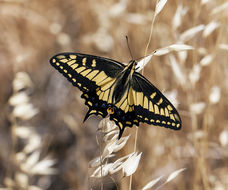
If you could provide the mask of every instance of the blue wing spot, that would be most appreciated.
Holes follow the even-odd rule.
[[[121,113],[121,111],[117,111],[117,115],[119,116],[123,115]]]

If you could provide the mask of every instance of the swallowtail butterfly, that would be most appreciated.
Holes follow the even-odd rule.
[[[82,95],[81,97],[85,99],[85,103],[89,109],[85,117],[84,122],[91,114],[99,115],[103,117],[109,116],[118,126],[120,131],[119,134],[120,139],[126,126],[131,127],[134,125],[139,126],[140,122],[161,126],[177,130],[181,129],[181,119],[176,109],[164,95],[152,84],[143,76],[135,70],[137,62],[133,60],[126,66],[119,62],[106,58],[90,55],[78,53],[61,53],[52,57],[50,60],[51,65],[66,77],[71,83],[82,91]]]

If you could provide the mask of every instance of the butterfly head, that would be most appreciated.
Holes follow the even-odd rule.
[[[129,66],[132,65],[132,67],[138,66],[137,65],[138,62],[135,60],[130,60],[129,62]]]

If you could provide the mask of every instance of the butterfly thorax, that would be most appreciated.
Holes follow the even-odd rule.
[[[112,99],[113,104],[115,104],[119,102],[125,93],[125,92],[129,90],[129,88],[131,85],[131,80],[132,76],[135,71],[135,66],[137,62],[133,60],[123,69],[123,70],[117,77],[117,79],[114,88]]]

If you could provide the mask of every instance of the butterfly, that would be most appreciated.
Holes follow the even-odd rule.
[[[176,109],[164,95],[152,84],[143,76],[140,73],[136,72],[137,61],[133,60],[126,66],[120,62],[106,58],[97,56],[78,53],[61,53],[54,56],[50,59],[50,64],[61,73],[75,86],[79,88],[82,93],[81,97],[85,99],[85,103],[89,109],[85,116],[84,121],[93,114],[105,117],[109,116],[110,120],[113,120],[119,128],[119,139],[120,139],[126,127],[131,127],[134,125],[139,126],[140,122],[151,124],[177,130],[181,129],[181,119]]]

